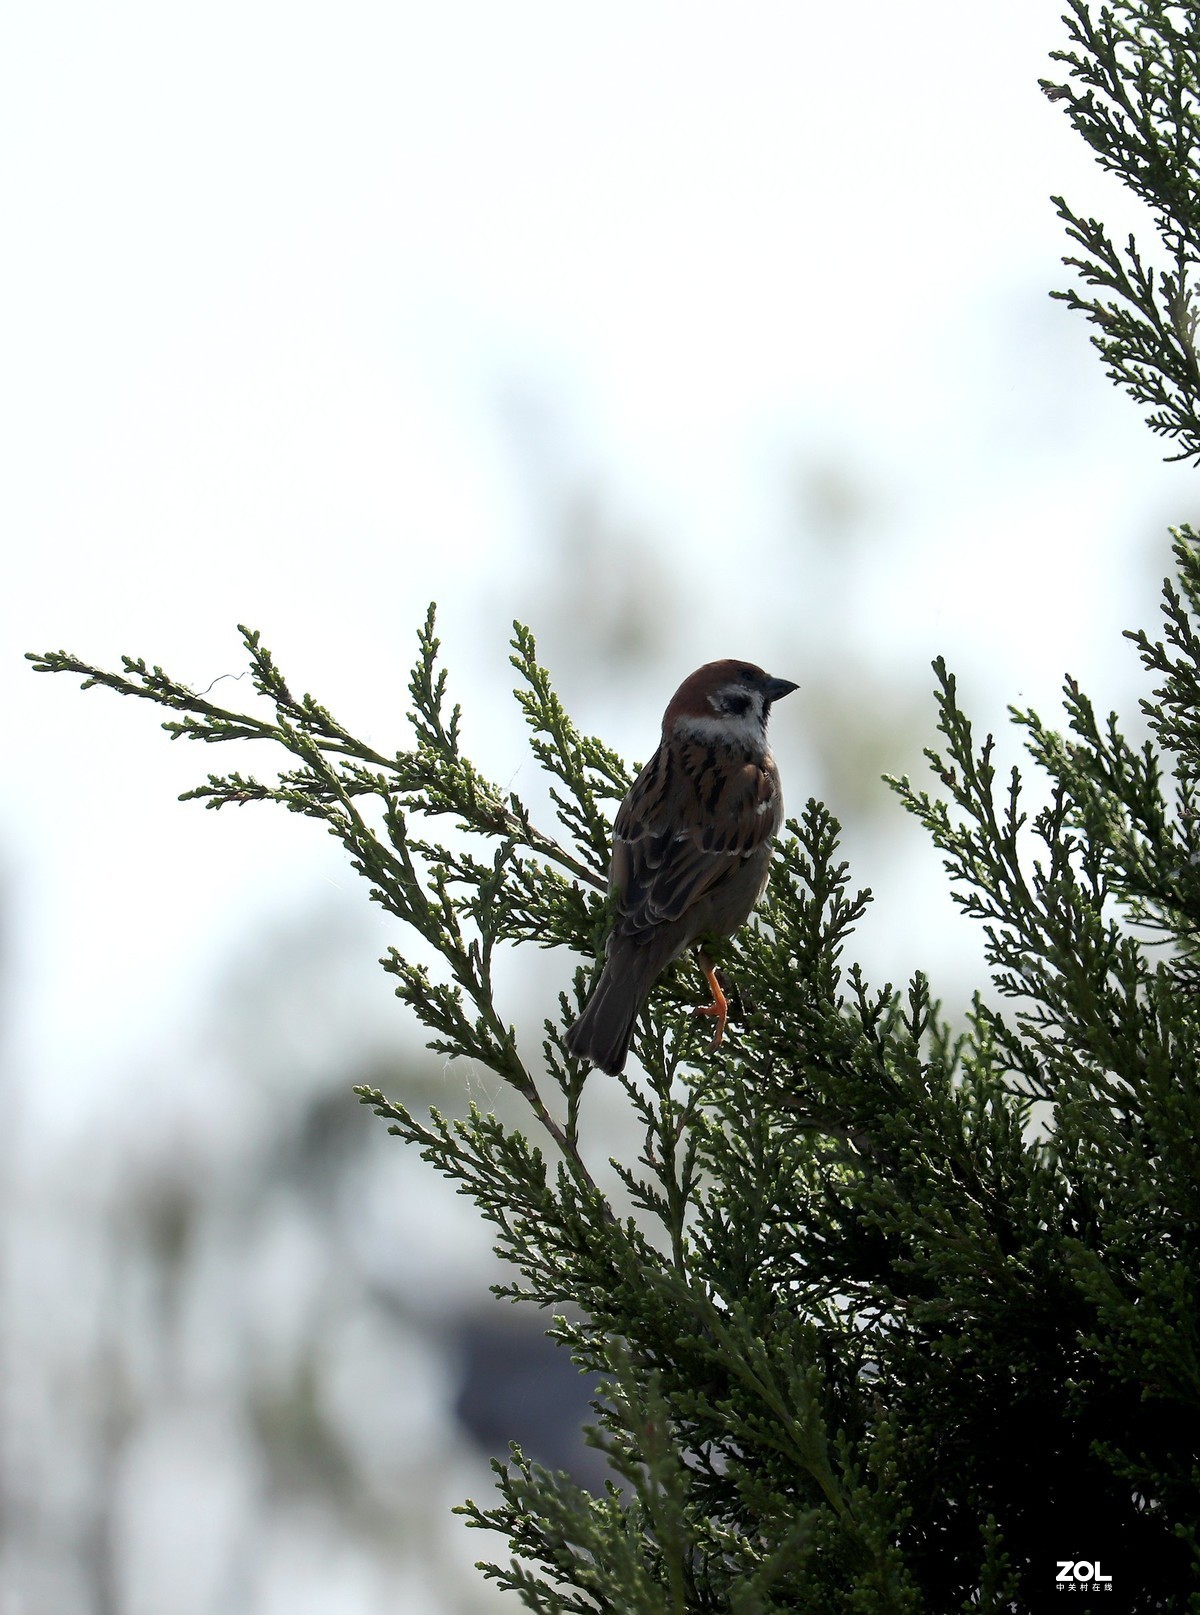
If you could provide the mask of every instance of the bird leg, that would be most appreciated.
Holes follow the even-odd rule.
[[[692,1012],[694,1016],[712,1016],[717,1020],[710,1051],[714,1051],[721,1045],[728,1012],[728,999],[719,982],[715,965],[704,949],[697,949],[697,961],[705,977],[712,995],[712,1003],[697,1007]]]

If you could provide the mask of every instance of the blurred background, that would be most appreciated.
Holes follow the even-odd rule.
[[[883,771],[920,773],[933,730],[930,657],[945,654],[980,730],[1005,728],[1009,701],[1052,712],[1066,670],[1135,728],[1141,673],[1119,630],[1153,622],[1171,522],[1195,518],[1192,471],[1170,464],[1088,347],[1085,326],[1046,295],[1067,282],[1050,192],[1122,230],[1149,228],[1036,88],[1062,35],[1059,0],[814,6],[262,4],[11,7],[0,29],[0,174],[6,235],[2,337],[3,692],[9,732],[0,816],[3,1039],[0,1062],[0,1615],[369,1615],[489,1611],[501,1603],[471,1562],[505,1553],[448,1511],[491,1490],[486,1460],[516,1436],[541,1460],[595,1478],[576,1435],[587,1393],[540,1335],[546,1321],[490,1299],[496,1264],[476,1214],[351,1097],[367,1080],[411,1104],[507,1106],[488,1075],[430,1057],[375,961],[396,937],[328,836],[268,809],[209,815],[174,798],[215,766],[265,771],[272,760],[167,745],[152,708],[31,674],[21,652],[63,647],[102,665],[141,655],[201,690],[244,669],[235,624],[257,626],[288,677],[382,751],[405,744],[406,676],[427,602],[434,598],[469,751],[493,779],[536,796],[506,655],[513,617],[528,623],[575,719],[641,761],[678,679],[712,656],[749,656],[803,687],[775,716],[775,746],[793,809],[815,793],[843,819],[854,879],[877,893],[855,945],[876,984],[926,968],[953,1013],[982,981],[980,939],[955,914],[937,858],[879,780]],[[509,966],[505,1010],[535,1040],[573,961],[539,953]],[[617,1097],[595,1083],[587,1095],[598,1156],[623,1124]]]

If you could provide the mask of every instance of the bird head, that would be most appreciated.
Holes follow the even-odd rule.
[[[663,739],[694,738],[741,746],[757,753],[765,750],[766,723],[772,703],[798,688],[796,683],[769,675],[757,665],[730,658],[705,664],[684,680],[668,705],[663,722]]]

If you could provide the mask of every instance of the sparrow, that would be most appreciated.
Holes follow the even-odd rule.
[[[681,684],[664,712],[660,744],[629,790],[615,818],[609,884],[615,915],[601,976],[587,1004],[565,1036],[570,1053],[613,1075],[623,1070],[638,1014],[655,982],[674,959],[702,938],[731,936],[743,925],[766,886],[772,842],[782,822],[783,806],[778,770],[767,744],[766,723],[772,704],[799,686],[748,663],[726,658],[700,667]],[[713,1000],[693,1013],[715,1018],[714,1050],[722,1040],[729,1005],[711,960],[701,946],[697,955]]]

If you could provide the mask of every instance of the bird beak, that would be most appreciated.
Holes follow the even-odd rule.
[[[769,678],[764,688],[765,700],[770,704],[799,688],[798,684],[781,678]]]

